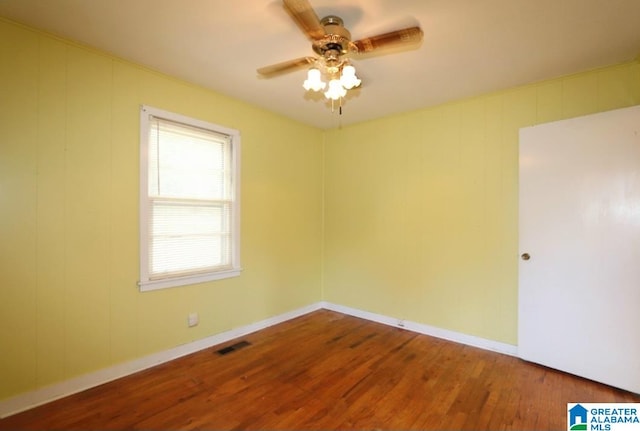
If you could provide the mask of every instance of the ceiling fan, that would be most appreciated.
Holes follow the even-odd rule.
[[[331,15],[319,19],[308,0],[283,0],[284,7],[312,42],[312,48],[318,57],[307,56],[260,68],[256,71],[262,76],[269,77],[310,65],[307,78],[303,85],[306,90],[318,92],[327,88],[324,94],[326,98],[333,101],[340,100],[346,95],[347,91],[360,85],[361,81],[355,76],[355,68],[350,64],[349,57],[354,54],[369,53],[379,49],[402,44],[411,44],[421,42],[423,35],[421,28],[417,26],[405,28],[374,36],[352,41],[350,32],[344,27],[343,21],[339,16]],[[328,84],[321,79],[324,74],[329,81]]]

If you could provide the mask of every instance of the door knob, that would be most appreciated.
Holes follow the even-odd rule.
[[[521,256],[522,260],[527,261],[530,259],[530,255],[527,253],[523,253]]]

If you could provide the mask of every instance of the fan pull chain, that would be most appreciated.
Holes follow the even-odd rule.
[[[340,117],[342,114],[342,97],[339,98],[339,103],[338,110]],[[331,109],[332,115],[335,111],[335,100],[331,99]]]

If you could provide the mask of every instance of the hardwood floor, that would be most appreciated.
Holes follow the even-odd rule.
[[[566,403],[571,402],[640,402],[640,396],[503,355],[390,327],[329,311],[321,310],[244,337],[251,344],[221,355],[217,350],[236,344],[237,340],[205,350],[16,415],[0,420],[0,429],[96,429],[109,430],[132,429],[152,430],[231,429],[369,429],[492,429],[566,429]]]

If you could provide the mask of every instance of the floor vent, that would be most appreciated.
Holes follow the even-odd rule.
[[[239,342],[221,349],[217,350],[218,355],[225,355],[232,352],[236,351],[252,344],[247,341],[244,341],[244,340]]]

